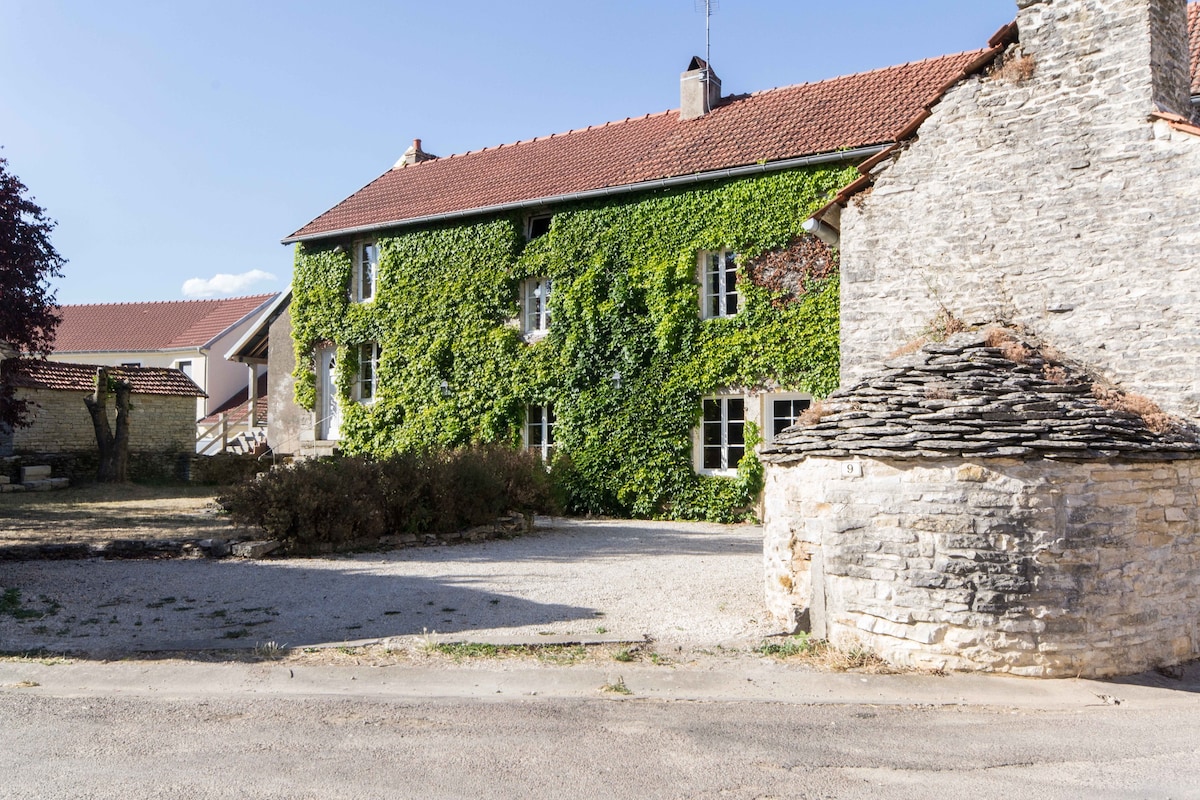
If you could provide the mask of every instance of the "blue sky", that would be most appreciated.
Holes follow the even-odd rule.
[[[417,137],[429,152],[445,155],[678,107],[678,75],[704,47],[704,17],[693,0],[443,0],[436,2],[344,0],[209,0],[189,3],[119,0],[0,0],[0,154],[57,222],[54,244],[69,262],[55,288],[62,304],[181,299],[207,290],[219,296],[279,290],[289,281],[292,253],[279,240],[385,171]],[[728,94],[806,82],[979,47],[1016,13],[1014,0],[719,0],[712,21],[712,62]]]

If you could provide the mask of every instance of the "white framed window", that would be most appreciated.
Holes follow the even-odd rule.
[[[548,462],[555,443],[554,427],[556,419],[552,403],[543,405],[529,405],[526,409],[525,440],[525,447],[539,452],[543,461]]]
[[[527,240],[531,241],[549,233],[553,214],[533,214],[526,218],[526,229],[525,231]]]
[[[731,395],[704,398],[702,402],[702,414],[700,434],[700,454],[698,466],[702,473],[727,474],[736,470],[738,463],[745,454],[745,429],[747,402],[744,396]]]
[[[141,361],[132,361],[130,362],[121,362],[120,365],[122,367],[138,367],[142,366]]]
[[[795,423],[802,413],[812,406],[812,396],[802,393],[771,393],[763,396],[764,441],[773,442],[778,435],[785,429]]]
[[[736,254],[726,249],[718,251],[702,251],[699,257],[700,265],[702,319],[736,316],[739,308],[740,298],[737,287],[737,273]]]
[[[528,334],[548,331],[550,324],[549,298],[552,290],[552,281],[548,278],[533,278],[522,282],[522,331]]]
[[[378,274],[378,250],[377,243],[373,241],[357,241],[354,247],[354,276],[353,297],[356,302],[367,302],[373,300],[376,293]]]
[[[359,344],[359,362],[355,385],[355,399],[364,404],[372,403],[375,399],[377,387],[377,374],[379,354],[378,344],[373,342]]]

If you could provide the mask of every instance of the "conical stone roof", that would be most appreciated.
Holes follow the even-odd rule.
[[[986,331],[961,333],[886,363],[881,371],[854,386],[838,390],[820,404],[816,423],[792,425],[760,452],[763,461],[780,465],[813,456],[909,459],[953,456],[979,458],[1003,457],[1083,460],[1117,458],[1152,460],[1200,457],[1200,430],[1185,421],[1166,416],[1146,400],[1104,387],[1095,376],[1045,356],[1042,348],[995,327]]]

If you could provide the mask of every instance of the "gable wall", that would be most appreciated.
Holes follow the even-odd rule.
[[[1200,249],[1200,229],[1195,216],[1195,192],[1200,183],[1200,139],[1148,121],[1155,102],[1187,95],[1186,61],[1180,66],[1175,47],[1157,44],[1152,53],[1150,31],[1181,23],[1185,12],[1184,0],[1020,0],[1020,46],[1009,51],[1033,58],[1034,74],[1028,81],[1002,75],[973,77],[949,92],[920,129],[916,141],[878,175],[873,190],[854,199],[842,215],[842,384],[853,382],[887,355],[922,333],[942,307],[970,325],[1004,318],[1025,326],[1062,351],[1174,412],[1200,417],[1200,284],[1195,263]]]

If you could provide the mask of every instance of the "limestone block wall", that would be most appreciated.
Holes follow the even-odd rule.
[[[1005,319],[1019,324],[1129,390],[1148,395],[1167,410],[1194,418],[1200,415],[1200,233],[1195,211],[1195,192],[1200,183],[1200,139],[1148,118],[1157,105],[1187,104],[1185,0],[1019,0],[1020,44],[1009,49],[1009,67],[968,79],[947,93],[909,146],[878,172],[873,189],[854,198],[841,215],[843,385],[853,382],[890,353],[920,335],[942,307],[969,324]]]
[[[843,647],[859,642],[894,663],[932,668],[993,671],[1036,676],[1100,676],[1132,673],[1197,657],[1200,644],[1200,459],[1143,463],[940,459],[915,462],[810,458],[788,466],[768,465],[765,518],[766,599],[773,613]]]
[[[83,401],[86,393],[43,389],[21,389],[22,395],[36,404],[31,415],[31,425],[15,429],[12,434],[14,451],[54,453],[95,450],[96,444],[91,418]],[[131,398],[130,451],[174,451],[193,452],[195,447],[195,397],[186,397],[136,394]],[[110,398],[109,416],[111,425],[115,428],[116,411]]]

